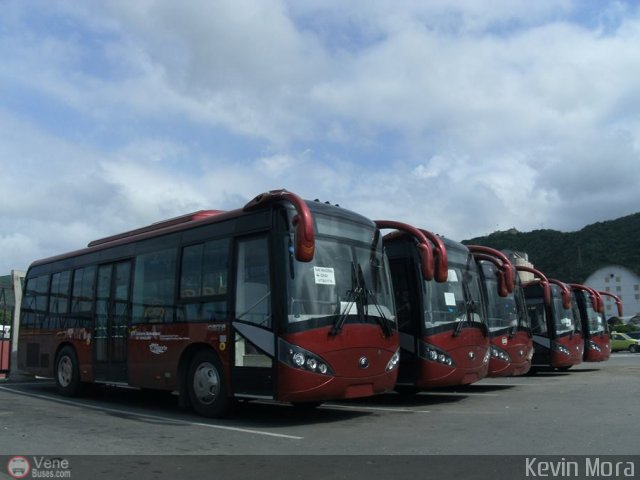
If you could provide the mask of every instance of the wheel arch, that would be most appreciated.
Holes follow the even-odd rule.
[[[231,385],[229,371],[219,352],[209,344],[202,342],[193,343],[186,347],[180,356],[177,367],[177,388],[179,395],[179,403],[181,407],[189,407],[190,403],[187,385],[187,377],[189,373],[189,368],[194,357],[201,351],[208,351],[214,353],[223,367],[226,391],[231,393]]]

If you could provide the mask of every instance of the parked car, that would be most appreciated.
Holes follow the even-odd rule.
[[[638,340],[640,340],[640,330],[636,330],[638,331],[627,332],[627,335],[632,338]]]
[[[640,340],[637,340],[624,333],[612,332],[611,335],[611,352],[617,351],[628,350],[634,353],[640,351]]]

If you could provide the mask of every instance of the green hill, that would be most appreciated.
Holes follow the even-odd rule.
[[[461,243],[484,245],[501,250],[505,249],[526,252],[531,262],[549,277],[559,279],[566,282],[582,282],[597,269],[610,264],[622,265],[640,275],[640,212],[622,218],[591,224],[576,232],[562,232],[546,229],[522,233],[514,229],[495,232],[487,236],[465,240]]]

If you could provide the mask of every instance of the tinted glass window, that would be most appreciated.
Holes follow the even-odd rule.
[[[532,334],[537,335],[548,337],[548,332],[546,320],[545,308],[543,303],[538,303],[534,304],[532,303],[527,305],[527,310],[531,327]]]
[[[71,311],[73,313],[90,313],[92,309],[94,290],[95,274],[96,270],[95,266],[87,267],[86,268],[76,269],[74,273],[72,294]]]
[[[62,272],[53,274],[51,280],[51,296],[49,306],[49,311],[52,313],[68,313],[70,279],[71,275],[69,271]]]
[[[49,289],[49,275],[29,278],[26,282],[22,304],[22,311],[20,319],[20,325],[29,328],[38,328],[42,326],[47,309]]]
[[[139,255],[136,260],[133,294],[133,323],[168,323],[174,321],[174,303],[176,271],[176,249],[172,248],[165,250]]]
[[[222,239],[185,247],[183,250],[180,281],[180,299],[190,303],[183,303],[178,314],[178,321],[225,321],[228,313],[227,286],[228,265],[229,257],[229,239]]]
[[[33,311],[45,312],[47,309],[47,304],[49,289],[49,276],[47,275],[28,279],[26,284],[23,303],[23,308]]]
[[[244,240],[238,243],[238,259],[236,293],[236,318],[248,322],[267,327],[271,325],[270,287],[268,242],[266,238],[258,238],[249,240]]]
[[[180,298],[185,298],[218,295],[227,295],[227,278],[229,251],[229,241],[224,239],[191,246],[183,248],[180,293]]]

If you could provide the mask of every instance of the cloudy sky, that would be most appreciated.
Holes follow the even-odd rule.
[[[306,198],[327,200],[370,217],[405,221],[459,240],[514,227],[522,232],[545,227],[571,232],[591,223],[640,212],[640,2],[587,0],[387,0],[189,0],[52,1],[0,0],[0,274],[27,267],[32,260],[82,247],[92,239],[195,210],[237,208],[262,191],[284,187]]]

